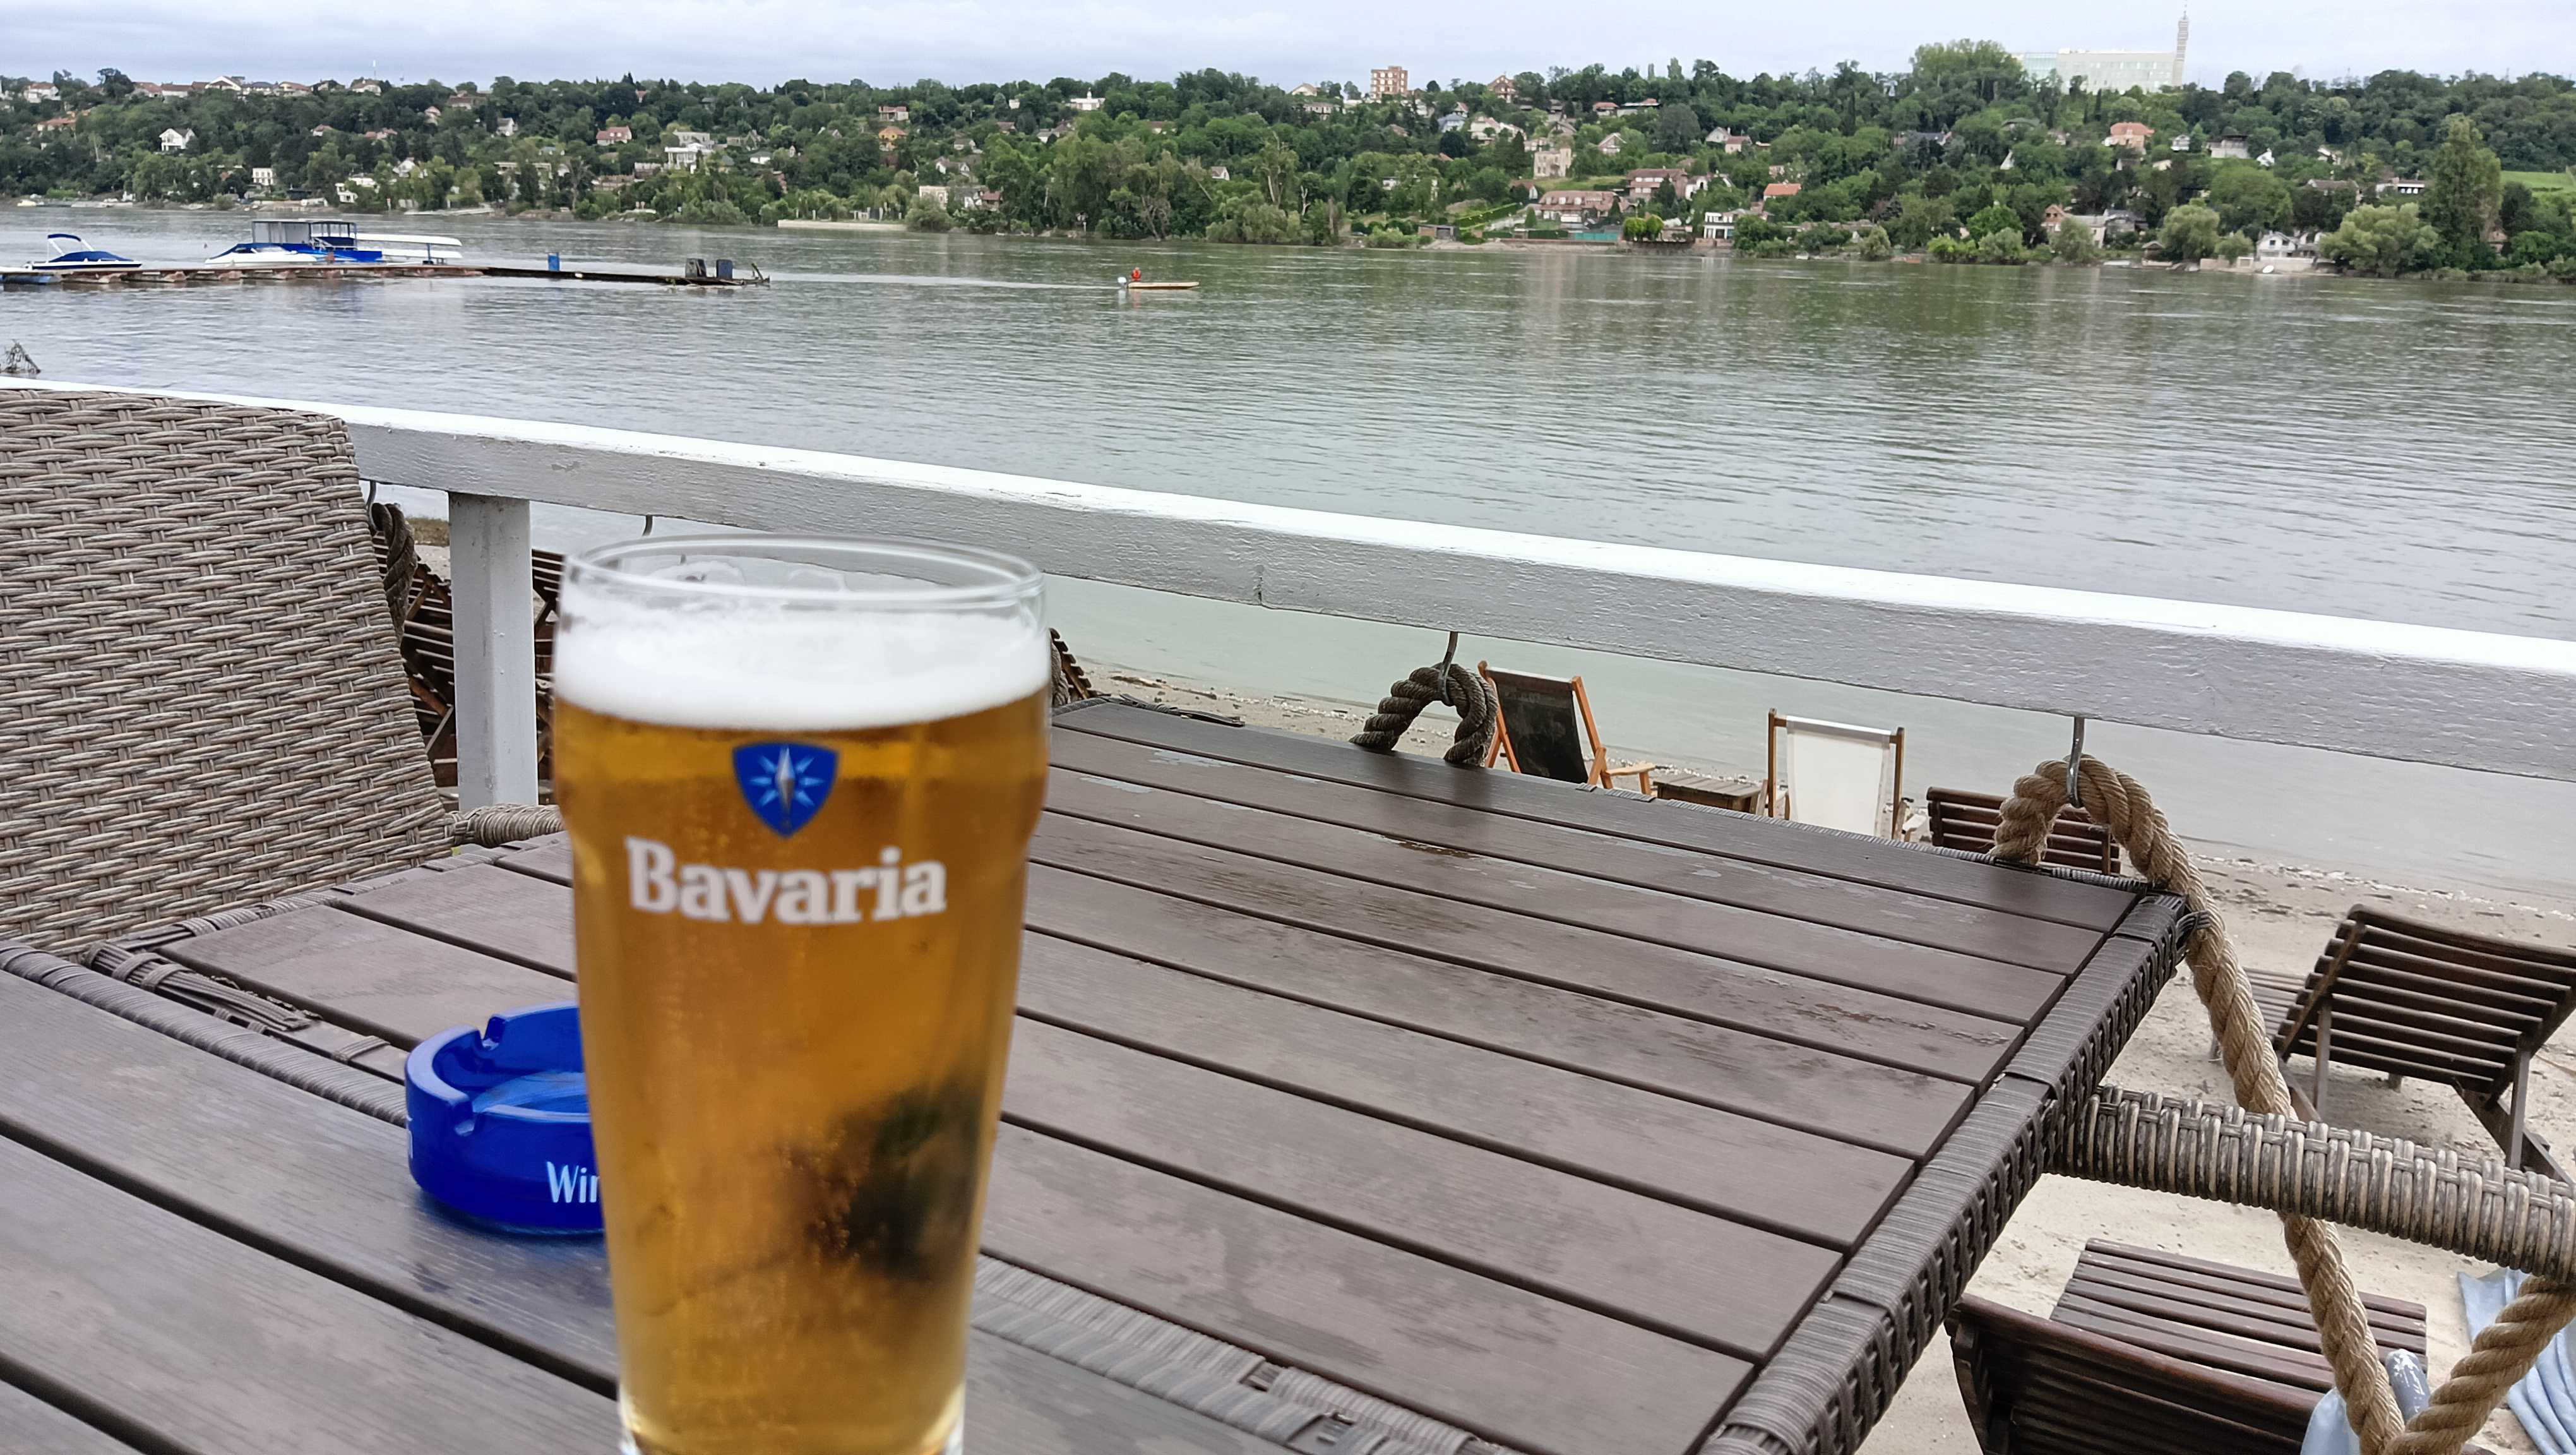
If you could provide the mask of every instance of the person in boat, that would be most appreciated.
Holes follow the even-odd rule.
[[[1129,281],[1134,282],[1139,282],[1143,281],[1143,276],[1140,267],[1131,269]]]

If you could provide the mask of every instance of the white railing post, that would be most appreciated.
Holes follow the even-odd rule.
[[[450,496],[459,807],[469,809],[496,803],[534,803],[538,799],[529,506],[526,500],[458,493]]]

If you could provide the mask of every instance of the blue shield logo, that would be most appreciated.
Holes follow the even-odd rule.
[[[830,795],[837,770],[837,753],[831,749],[795,742],[763,742],[736,748],[733,757],[738,781],[748,807],[780,836],[792,836],[808,823]]]

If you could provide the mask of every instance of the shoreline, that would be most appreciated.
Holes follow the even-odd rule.
[[[2310,960],[2337,918],[2354,903],[2365,901],[2495,934],[2520,935],[2553,943],[2576,944],[2576,909],[2533,904],[2500,895],[2396,884],[2326,865],[2259,859],[2184,835],[2214,897],[2268,920],[2316,921],[2319,929],[2304,953]],[[1189,682],[1105,660],[1084,663],[1095,690],[1189,711],[1238,718],[1248,725],[1343,740],[1359,729],[1373,705],[1303,694],[1247,692]],[[1448,746],[1454,718],[1432,711],[1419,719],[1402,740],[1401,751],[1435,757]],[[1675,761],[1663,764],[1676,770],[1742,776],[1720,763]],[[1608,746],[1612,757],[1639,757],[1615,742]],[[2252,938],[2247,926],[2235,926],[2240,942]],[[2281,968],[2305,969],[2306,959]]]
[[[231,206],[203,203],[130,202],[119,199],[87,198],[17,204],[21,209],[68,208],[129,209],[159,214],[189,213],[378,216],[417,219],[448,217],[622,228],[659,226],[725,233],[794,232],[915,233],[905,222],[882,219],[780,219],[774,223],[706,224],[620,214],[585,220],[564,209],[498,209],[489,206],[382,214],[271,201],[253,201]],[[1309,244],[1217,243],[1203,237],[1120,239],[1080,233],[985,231],[954,225],[942,231],[919,231],[924,238],[957,235],[1013,240],[1161,246],[1198,243],[1223,247],[1459,254],[1560,252],[1738,260],[1732,247],[1720,248],[1696,237],[1686,246],[1647,246],[1616,239],[1496,237],[1477,243],[1428,237],[1401,248],[1372,248],[1357,234],[1324,248]],[[2451,277],[2432,269],[2391,276],[2343,269],[2315,258],[2263,259],[2250,255],[2234,260],[2212,258],[2181,265],[2127,255],[2072,262],[2037,255],[2011,265],[1968,261],[1943,266],[2031,269],[2130,270],[2159,273],[2325,278],[2404,282],[2488,282],[2523,285],[2560,282],[2576,287],[2576,279],[2531,278],[2503,268]],[[1765,263],[1829,263],[1928,266],[1937,261],[1922,251],[1877,259],[1805,253],[1742,260]]]

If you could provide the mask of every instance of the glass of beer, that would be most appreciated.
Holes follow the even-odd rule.
[[[555,659],[554,778],[573,846],[580,1010],[619,1347],[625,1449],[635,1455],[934,1455],[959,1450],[966,1341],[980,1218],[1014,1009],[1027,845],[1044,796],[1049,660],[1035,571],[1005,556],[919,544],[743,535],[629,540],[569,562]]]

